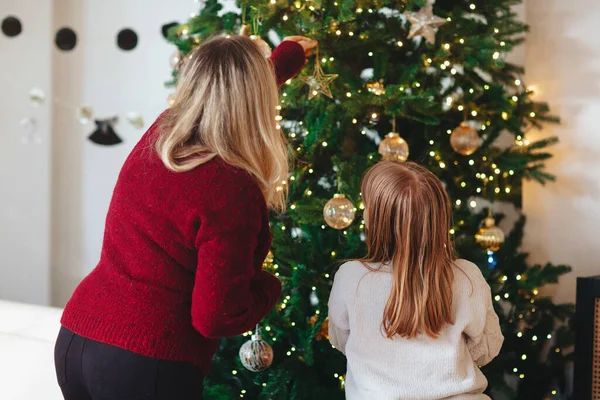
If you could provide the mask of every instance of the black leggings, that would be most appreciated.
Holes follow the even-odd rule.
[[[190,364],[155,359],[133,353],[126,350],[84,338],[62,327],[59,334],[55,348],[55,363],[57,378],[65,400],[202,400],[203,376],[198,368]]]

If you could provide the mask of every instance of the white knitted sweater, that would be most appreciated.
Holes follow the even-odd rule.
[[[455,323],[444,328],[439,338],[434,339],[425,335],[412,339],[396,337],[388,340],[382,332],[382,317],[392,284],[391,268],[386,265],[371,265],[381,270],[372,272],[359,262],[354,261],[344,264],[336,274],[329,302],[329,333],[331,344],[347,355],[346,398],[352,400],[431,400],[443,399],[464,400],[489,400],[488,396],[483,394],[488,382],[478,367],[486,364],[499,354],[504,338],[501,333],[498,318],[493,308],[490,288],[476,265],[464,260],[457,260],[453,288],[453,307]]]

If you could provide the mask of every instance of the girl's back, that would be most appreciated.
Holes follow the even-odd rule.
[[[408,339],[398,337],[388,338],[382,330],[382,316],[392,288],[392,275],[390,265],[370,264],[371,270],[357,260],[344,264],[336,275],[329,305],[329,333],[333,344],[347,355],[348,371],[346,377],[346,394],[348,400],[394,400],[407,399],[416,400],[453,399],[489,399],[483,394],[488,382],[473,359],[483,365],[495,357],[500,349],[503,339],[498,329],[498,319],[492,307],[490,290],[477,266],[465,260],[457,260],[452,291],[455,323],[444,327],[437,339],[424,334]]]
[[[329,304],[329,332],[331,343],[347,356],[346,396],[351,400],[386,400],[489,399],[483,394],[488,383],[478,367],[487,364],[499,353],[503,341],[498,318],[494,311],[490,289],[477,266],[464,260],[457,260],[450,232],[452,215],[451,201],[440,180],[428,170],[414,163],[388,162],[379,162],[366,173],[361,189],[365,208],[364,215],[368,253],[366,258],[344,264],[336,275]]]

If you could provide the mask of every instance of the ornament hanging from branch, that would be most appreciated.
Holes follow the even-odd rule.
[[[271,57],[272,51],[268,43],[261,38],[257,33],[251,34],[251,29],[252,29],[250,24],[242,24],[242,26],[240,29],[239,35],[244,36],[248,36],[256,44],[263,55],[267,58]],[[257,22],[255,22],[255,26],[260,23],[257,19]]]
[[[416,36],[423,36],[425,40],[431,44],[435,44],[436,29],[447,23],[447,20],[434,15],[433,12],[433,5],[428,1],[424,7],[417,12],[405,12],[404,15],[411,24],[410,31],[408,36],[409,40]]]
[[[272,347],[265,341],[262,338],[260,327],[257,325],[254,336],[252,335],[251,340],[247,341],[240,349],[239,354],[240,360],[243,366],[250,371],[255,372],[260,372],[270,367],[273,361],[274,355]]]
[[[114,130],[114,126],[118,121],[118,117],[114,117],[109,119],[103,120],[95,120],[96,130],[87,138],[97,144],[106,146],[115,145],[123,142],[123,140],[118,136]]]
[[[321,68],[318,47],[316,49],[315,64],[313,74],[308,76],[302,76],[298,78],[309,86],[309,100],[320,94],[323,94],[331,99],[333,96],[330,87],[329,87],[338,76],[337,74],[325,74]]]
[[[407,142],[396,132],[396,123],[395,118],[392,121],[392,132],[388,133],[385,138],[381,142],[378,151],[382,155],[382,159],[386,161],[398,161],[403,162],[407,160],[409,155],[409,148]]]
[[[503,231],[495,225],[495,220],[490,209],[488,217],[484,218],[483,225],[476,234],[475,237],[476,242],[489,251],[498,251],[505,240],[505,236]]]
[[[339,230],[347,228],[353,223],[355,216],[355,208],[351,201],[346,198],[344,194],[335,194],[333,198],[326,203],[323,213],[326,223],[331,227]]]
[[[450,138],[450,143],[455,152],[464,156],[468,156],[474,153],[481,145],[481,140],[477,132],[469,123],[465,121],[452,131]]]

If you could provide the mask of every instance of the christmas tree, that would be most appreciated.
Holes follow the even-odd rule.
[[[525,220],[523,216],[505,234],[495,225],[502,220],[498,204],[512,204],[520,211],[522,182],[526,178],[543,184],[554,178],[544,170],[544,161],[551,156],[545,149],[557,140],[553,138],[529,143],[525,133],[555,120],[546,104],[534,101],[523,79],[523,69],[506,61],[506,54],[522,42],[527,28],[510,9],[521,0],[437,0],[433,5],[425,0],[386,1],[318,0],[281,0],[237,1],[238,10],[225,14],[217,0],[207,0],[199,13],[186,22],[169,30],[169,40],[178,48],[172,59],[174,83],[187,55],[207,37],[217,34],[238,34],[241,29],[264,47],[265,40],[272,49],[284,36],[303,35],[319,41],[318,50],[299,77],[287,82],[281,89],[281,108],[277,123],[289,139],[295,160],[288,180],[290,209],[283,215],[272,214],[273,255],[264,266],[280,278],[284,286],[281,302],[261,324],[263,339],[274,348],[274,360],[270,368],[258,373],[243,368],[237,352],[251,335],[223,340],[205,389],[207,399],[344,399],[345,359],[327,341],[327,300],[335,271],[343,260],[365,256],[360,180],[365,170],[383,157],[400,161],[408,159],[429,167],[444,183],[455,205],[453,234],[459,256],[477,263],[490,283],[506,340],[501,355],[483,371],[490,381],[489,393],[493,398],[525,399],[565,398],[565,370],[573,335],[568,323],[572,305],[557,305],[537,291],[570,270],[565,266],[527,264],[527,255],[520,250]]]

